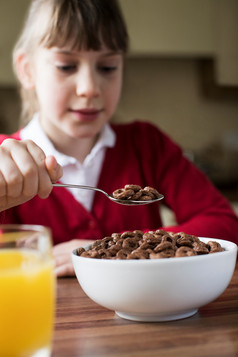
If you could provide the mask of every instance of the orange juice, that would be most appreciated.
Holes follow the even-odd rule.
[[[52,337],[54,311],[55,291],[55,279],[53,271],[53,263],[52,259],[48,257],[44,261],[39,252],[25,249],[6,249],[0,250],[0,357],[14,357],[19,356],[24,357],[33,356],[36,351],[50,348]]]

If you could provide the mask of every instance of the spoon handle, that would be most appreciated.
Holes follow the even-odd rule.
[[[67,187],[72,188],[85,189],[89,190],[98,191],[106,195],[107,195],[107,193],[100,189],[99,188],[85,185],[68,184],[62,183],[53,183],[52,185],[55,187]]]

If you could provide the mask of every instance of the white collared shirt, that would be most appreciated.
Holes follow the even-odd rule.
[[[54,146],[43,130],[40,123],[38,114],[35,114],[33,118],[26,127],[21,130],[20,135],[21,139],[24,140],[29,139],[35,142],[44,152],[47,156],[52,154],[63,168],[63,175],[60,182],[67,183],[84,185],[97,186],[98,181],[107,146],[108,147],[114,147],[116,138],[114,132],[107,123],[102,130],[99,138],[89,154],[88,154],[83,163],[81,163],[73,157],[68,156],[56,150]],[[71,189],[68,190],[72,193],[76,200],[80,202],[87,210],[91,211],[94,197],[94,191],[89,190]]]

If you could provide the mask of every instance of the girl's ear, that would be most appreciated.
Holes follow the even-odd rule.
[[[29,56],[24,52],[18,52],[15,57],[15,63],[16,73],[20,82],[25,89],[33,89],[35,86],[34,82],[33,71]]]

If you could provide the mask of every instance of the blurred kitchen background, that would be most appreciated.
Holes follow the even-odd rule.
[[[183,149],[185,154],[210,177],[213,182],[232,203],[237,211],[238,193],[238,0],[120,0],[127,23],[131,40],[130,52],[126,61],[124,86],[121,101],[114,121],[127,122],[137,118],[147,120],[157,125],[171,136]],[[18,128],[20,106],[16,81],[12,71],[11,58],[12,49],[22,24],[29,0],[0,0],[0,132],[10,133]]]

